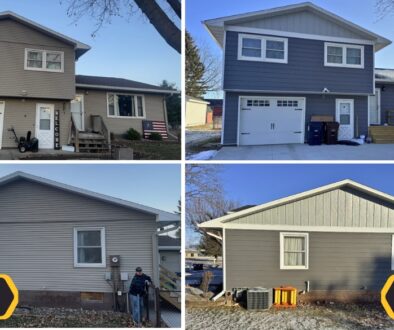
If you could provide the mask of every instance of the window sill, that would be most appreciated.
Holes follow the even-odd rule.
[[[364,69],[364,66],[360,65],[359,65],[337,64],[325,63],[324,66],[327,67],[331,67],[346,68],[363,69]]]
[[[112,116],[108,115],[107,118],[118,119],[146,119],[145,115],[144,117],[139,117],[123,116]]]
[[[279,59],[265,59],[259,58],[247,57],[241,56],[243,57],[238,57],[238,60],[243,61],[263,62],[271,63],[275,63],[288,64],[288,62],[286,58],[285,60]]]
[[[106,264],[74,264],[74,268],[106,268]]]
[[[280,269],[283,270],[307,270],[310,268],[303,266],[281,266]]]
[[[38,71],[43,72],[60,73],[64,73],[64,70],[53,70],[47,69],[35,68],[31,68],[25,67],[25,70],[28,71]]]

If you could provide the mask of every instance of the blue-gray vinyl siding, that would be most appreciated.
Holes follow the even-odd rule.
[[[310,290],[365,290],[380,291],[388,277],[391,273],[391,247],[392,235],[388,233],[384,234],[366,233],[337,233],[309,232],[309,270],[286,270],[280,269],[280,231],[248,230],[232,230],[226,229],[225,238],[226,255],[225,259],[226,279],[226,290],[239,287],[265,287],[270,288],[285,285],[293,286],[300,290],[305,290],[305,282],[310,280]]]
[[[320,92],[326,87],[333,93],[366,94],[373,94],[374,60],[373,46],[364,44],[364,69],[353,68],[329,67],[324,67],[324,41],[295,38],[288,38],[288,64],[238,60],[238,32],[227,31],[226,36],[225,63],[224,68],[224,90],[280,91],[287,92]]]
[[[387,123],[388,121],[387,113],[389,110],[393,111],[394,109],[394,85],[390,84],[378,83],[377,82],[376,87],[381,89],[381,124]]]
[[[289,94],[259,93],[242,93],[226,92],[225,97],[225,112],[223,136],[223,145],[232,145],[237,144],[238,117],[239,105],[239,96],[281,96],[302,97],[306,97],[306,111],[305,134],[305,139],[307,136],[307,126],[310,121],[312,115],[332,115],[335,119],[336,105],[336,99],[354,99],[354,118],[355,136],[368,133],[368,96],[340,95],[301,95]]]

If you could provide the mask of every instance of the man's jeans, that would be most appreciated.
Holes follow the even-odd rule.
[[[143,303],[143,297],[139,295],[130,295],[132,306],[132,313],[134,321],[138,324],[141,324],[142,320],[143,312],[144,308]]]

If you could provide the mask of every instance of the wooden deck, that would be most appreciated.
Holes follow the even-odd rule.
[[[371,136],[373,143],[382,144],[390,144],[394,143],[394,126],[370,126],[369,129],[369,135]]]

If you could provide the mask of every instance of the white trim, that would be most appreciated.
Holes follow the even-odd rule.
[[[39,139],[40,141],[40,134],[39,136],[40,128],[40,108],[42,107],[46,107],[50,108],[51,112],[50,125],[50,132],[52,140],[52,144],[51,147],[45,147],[41,146],[44,144],[40,144],[40,149],[45,149],[49,150],[50,149],[54,149],[54,144],[55,140],[54,133],[55,133],[54,128],[55,107],[55,104],[45,103],[36,103],[36,111],[35,132],[35,137]]]
[[[224,79],[225,67],[226,49],[226,39],[227,35],[226,31],[224,31],[223,44],[222,61],[222,79],[221,84],[223,90],[224,88]]]
[[[374,42],[370,40],[348,38],[334,37],[319,35],[301,33],[278,30],[268,29],[256,28],[237,26],[225,26],[225,30],[228,31],[244,33],[254,33],[266,35],[270,35],[284,37],[305,39],[312,40],[326,41],[331,42],[338,42],[359,44],[366,45],[374,45]]]
[[[352,188],[383,200],[390,203],[394,203],[394,197],[390,195],[356,182],[350,179],[346,179],[341,181],[336,182],[320,187],[306,191],[282,198],[263,204],[233,213],[199,224],[199,227],[204,228],[223,228],[226,223],[239,218],[252,214],[257,213],[269,208],[275,207],[306,198],[311,196],[343,187],[348,186]]]
[[[282,90],[254,90],[246,89],[248,90],[238,89],[226,89],[224,90],[228,92],[249,93],[261,93],[282,94],[286,94],[317,95],[334,95],[355,96],[367,96],[371,94],[372,93],[363,93],[345,92],[325,93],[321,91],[320,92],[306,91],[296,91],[290,90],[292,91]]]
[[[49,50],[37,49],[25,48],[25,49],[24,70],[37,71],[51,72],[58,73],[64,73],[64,52],[62,51]],[[61,56],[61,68],[60,70],[52,69],[48,69],[47,66],[47,53],[51,53],[60,54]],[[28,61],[28,53],[31,52],[41,52],[42,54],[42,67],[40,68],[28,67],[27,63]]]
[[[377,98],[378,106],[378,123],[372,125],[380,125],[381,123],[381,88],[376,86],[374,95],[369,95],[368,98],[368,127],[371,126],[370,120],[371,108],[371,97],[374,96]]]
[[[126,119],[145,119],[146,117],[146,113],[145,98],[143,94],[135,94],[116,92],[108,92],[106,93],[107,99],[107,118]],[[134,100],[135,114],[136,112],[137,116],[122,116],[110,115],[109,112],[109,105],[108,98],[109,94],[114,94],[114,109],[115,111],[117,102],[115,102],[116,98],[116,95],[123,95],[132,96]],[[142,99],[143,112],[143,116],[138,116],[138,100],[137,102],[138,97],[141,97]]]
[[[3,137],[2,139],[4,127],[5,112],[5,108],[6,102],[2,100],[0,100],[0,106],[1,108],[1,104],[3,106],[2,110],[0,107],[0,110],[3,113],[0,113],[0,117],[2,117],[2,120],[0,122],[0,150],[2,149],[2,145]]]
[[[226,288],[227,283],[226,274],[227,263],[226,256],[226,230],[227,229],[223,228],[223,232],[222,249],[222,259],[223,277],[223,291],[226,292],[227,290],[227,286]]]
[[[240,131],[241,107],[241,98],[245,98],[264,99],[274,100],[279,99],[289,99],[293,100],[294,99],[301,100],[304,102],[302,118],[301,117],[301,122],[302,134],[300,134],[300,143],[304,143],[305,139],[305,130],[306,108],[306,98],[304,97],[281,96],[280,95],[276,96],[257,96],[245,95],[242,95],[238,96],[238,113],[237,134],[237,141],[236,145],[239,146]]]
[[[283,270],[308,270],[309,268],[309,234],[307,233],[300,233],[284,232],[280,232],[280,269]],[[305,240],[305,265],[303,266],[286,266],[284,263],[284,238],[287,237],[303,237]]]
[[[223,91],[223,98],[222,115],[222,120],[221,137],[221,144],[224,145],[224,138],[225,122],[225,112],[226,96],[226,91]]]
[[[114,91],[115,93],[120,91],[135,92],[145,92],[149,93],[168,94],[178,94],[181,92],[174,90],[160,90],[145,88],[141,88],[121,87],[112,86],[100,85],[93,85],[76,83],[76,87],[79,88],[95,89],[106,90]]]
[[[339,232],[348,233],[394,233],[394,227],[388,228],[366,227],[356,227],[334,226],[319,226],[297,225],[284,225],[262,224],[255,224],[227,223],[222,226],[222,228],[237,230],[251,230],[274,231],[283,231],[306,232],[324,232],[341,233]]]
[[[392,236],[392,249],[391,254],[392,252],[391,259],[391,270],[394,270],[394,233]]]
[[[76,97],[81,97],[81,103],[82,109],[81,107],[82,114],[81,116],[82,120],[82,124],[81,122],[82,127],[82,131],[86,130],[85,129],[85,115],[84,98],[84,94],[76,94]]]
[[[343,44],[337,43],[325,42],[324,45],[324,66],[329,67],[340,67],[351,68],[364,69],[364,46],[351,44]],[[342,50],[342,63],[334,63],[328,62],[328,47],[334,47],[341,48]],[[350,48],[359,49],[361,53],[361,64],[348,64],[347,61],[347,52],[348,48]]]
[[[237,59],[245,61],[252,61],[267,62],[287,64],[288,62],[288,38],[283,38],[273,37],[260,35],[250,34],[238,34],[238,55]],[[261,57],[251,57],[243,55],[242,56],[243,40],[245,38],[260,40],[261,44]],[[284,58],[280,59],[268,58],[266,55],[266,44],[268,40],[283,42],[284,46]]]
[[[75,227],[73,228],[74,236],[74,267],[77,268],[105,268],[106,266],[106,255],[105,232],[105,227]],[[100,231],[101,243],[101,256],[102,262],[100,263],[79,263],[78,260],[78,236],[77,236],[79,231]]]

